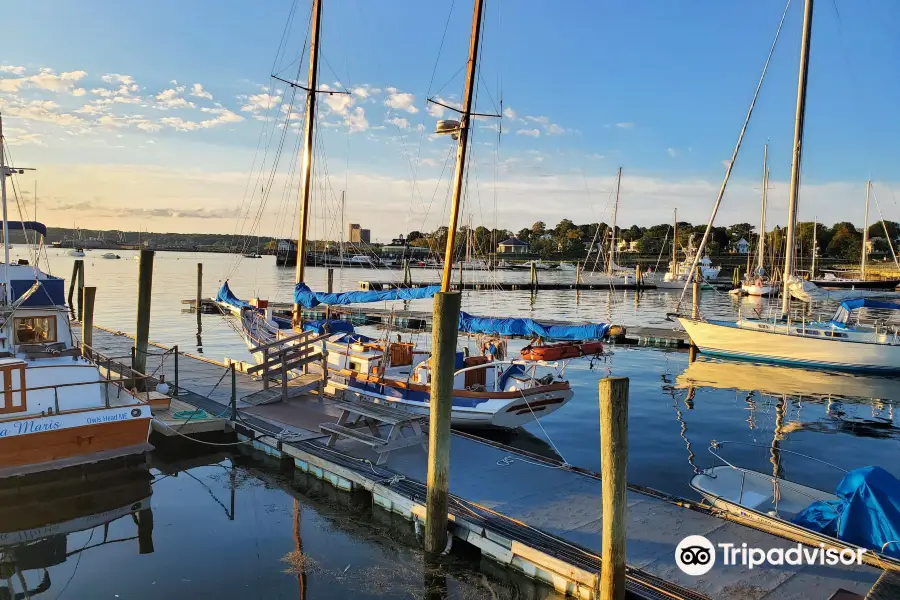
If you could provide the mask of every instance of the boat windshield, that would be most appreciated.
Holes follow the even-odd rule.
[[[885,299],[871,298],[853,298],[842,301],[831,322],[836,325],[840,326],[844,326],[848,323],[850,315],[854,310],[865,307],[870,308],[894,310],[900,310],[900,302]]]

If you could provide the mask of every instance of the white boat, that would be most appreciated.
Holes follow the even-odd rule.
[[[761,210],[757,256],[757,267],[751,272],[748,265],[748,271],[741,285],[740,289],[743,294],[753,296],[769,296],[776,293],[780,290],[780,285],[767,275],[764,262],[765,254],[767,195],[769,180],[769,170],[767,164],[767,157],[768,143],[764,147],[764,164],[762,181]]]
[[[102,255],[102,258],[107,259],[119,259],[122,258],[118,255],[112,252],[107,252]]]
[[[75,248],[73,249],[72,249],[67,252],[68,256],[77,257],[84,257],[85,253],[83,249],[79,248]]]
[[[355,255],[350,257],[348,261],[350,265],[355,266],[370,267],[374,268],[376,265],[371,256],[363,255]]]
[[[843,301],[831,321],[818,322],[745,319],[734,321],[695,319],[679,315],[678,320],[701,352],[713,355],[755,360],[808,367],[860,372],[885,373],[900,372],[900,329],[896,326],[877,322],[873,325],[849,324],[851,312],[861,308],[874,308],[900,311],[900,303],[869,298],[860,298]]]
[[[558,266],[558,270],[562,272],[573,272],[577,270],[577,267],[571,263],[567,262],[560,262]]]
[[[149,405],[139,400],[121,384],[103,377],[97,364],[88,359],[73,338],[65,302],[65,281],[30,266],[9,264],[9,244],[4,244],[5,263],[0,268],[0,391],[0,478],[62,468],[124,456],[143,454],[152,447],[148,444],[151,416]],[[13,170],[5,166],[0,151],[0,192],[4,216],[6,212],[6,179]],[[46,236],[46,226],[33,222],[15,222],[16,228],[32,229]],[[7,241],[10,222],[4,219],[2,230]],[[2,127],[0,122],[0,148],[3,148]]]

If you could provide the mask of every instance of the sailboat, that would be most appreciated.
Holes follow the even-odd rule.
[[[321,0],[313,0],[308,83],[303,88],[307,94],[303,158],[301,162],[301,201],[293,320],[289,321],[273,315],[271,309],[262,309],[236,298],[225,281],[217,296],[220,305],[240,311],[244,337],[250,348],[296,336],[299,331],[312,329],[329,334],[323,341],[327,368],[327,390],[343,397],[388,404],[426,415],[430,411],[431,352],[409,343],[371,338],[354,332],[349,323],[341,321],[302,322],[302,311],[322,304],[337,305],[364,302],[431,298],[442,286],[331,294],[313,292],[305,283],[306,245],[310,206],[317,81]],[[486,356],[467,356],[458,351],[452,398],[451,421],[455,426],[514,428],[556,411],[573,397],[570,385],[554,363],[503,360]],[[534,336],[549,340],[577,336],[603,337],[608,329],[606,324],[574,326],[545,325],[528,319],[492,319],[475,317],[461,313],[460,330],[473,334]],[[467,77],[467,87],[459,121],[439,123],[438,134],[450,134],[459,144],[454,185],[457,191],[462,189],[469,124],[471,119],[476,55],[484,0],[476,0]],[[254,358],[259,361],[264,357],[258,352]]]
[[[79,346],[73,337],[66,305],[64,280],[38,270],[36,266],[10,264],[9,230],[33,231],[46,237],[46,225],[32,221],[8,221],[6,178],[25,171],[5,165],[5,143],[0,119],[0,201],[2,205],[2,222],[4,261],[0,270],[0,373],[4,382],[0,402],[0,478],[65,468],[110,459],[143,454],[153,447],[148,444],[151,416],[149,405],[137,399],[133,393],[103,375],[95,362],[90,359],[92,349]]]
[[[854,311],[864,308],[900,309],[900,303],[866,298],[844,300],[832,320],[819,322],[792,321],[790,314],[790,294],[783,295],[781,320],[745,319],[740,315],[738,320],[709,320],[699,317],[675,316],[689,335],[693,344],[703,353],[816,368],[879,373],[900,372],[900,333],[895,326],[877,323],[871,326],[850,323],[850,316]],[[802,146],[813,2],[806,0],[804,16],[793,154],[784,274],[783,281],[789,281],[792,276],[796,233],[796,215],[798,211]]]
[[[623,168],[619,167],[617,171],[615,190],[615,198],[611,226],[608,230],[609,241],[605,272],[595,275],[596,280],[602,283],[617,284],[634,284],[634,270],[616,264],[616,256],[619,242],[617,221]],[[586,270],[590,254],[590,250],[585,260]],[[599,261],[601,250],[598,249],[598,255],[595,264]],[[599,225],[597,232],[599,234]]]
[[[768,296],[778,291],[780,286],[769,278],[764,267],[765,252],[767,197],[769,177],[769,170],[767,164],[768,143],[764,148],[764,158],[761,199],[761,212],[758,249],[757,266],[753,272],[748,272],[744,280],[741,284],[741,291],[745,294],[752,296]]]

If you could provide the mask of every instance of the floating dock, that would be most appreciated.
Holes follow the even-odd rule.
[[[578,598],[595,599],[600,569],[601,483],[597,474],[565,465],[559,460],[534,455],[457,431],[451,436],[450,533],[480,549],[484,556],[551,585],[560,592]],[[425,516],[427,454],[419,445],[393,450],[386,464],[377,466],[377,452],[349,437],[328,448],[320,424],[336,420],[341,413],[338,400],[316,394],[305,394],[272,404],[254,406],[242,400],[264,389],[261,380],[227,368],[225,363],[185,354],[178,354],[178,401],[227,420],[245,452],[257,451],[279,459],[281,463],[326,481],[342,491],[368,491],[375,505],[419,524]],[[752,569],[718,564],[702,578],[681,573],[674,560],[675,546],[687,535],[702,534],[712,541],[742,544],[764,549],[796,547],[795,542],[732,522],[713,509],[647,489],[630,485],[627,506],[627,589],[645,598],[733,599],[758,598],[833,598],[840,590],[862,596],[872,592],[883,571],[869,566],[788,566]],[[93,346],[109,355],[126,355],[134,340],[125,334],[95,329]],[[161,353],[148,357],[148,371],[165,372],[167,381],[173,381],[173,354]]]

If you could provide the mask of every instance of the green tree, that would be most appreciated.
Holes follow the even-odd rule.
[[[538,221],[533,224],[531,228],[532,233],[534,238],[538,238],[546,233],[546,224],[542,221]]]
[[[861,255],[862,235],[858,232],[853,224],[848,222],[842,222],[834,225],[832,229],[832,235],[826,250],[826,254],[831,257],[840,258],[847,260],[859,260]]]

